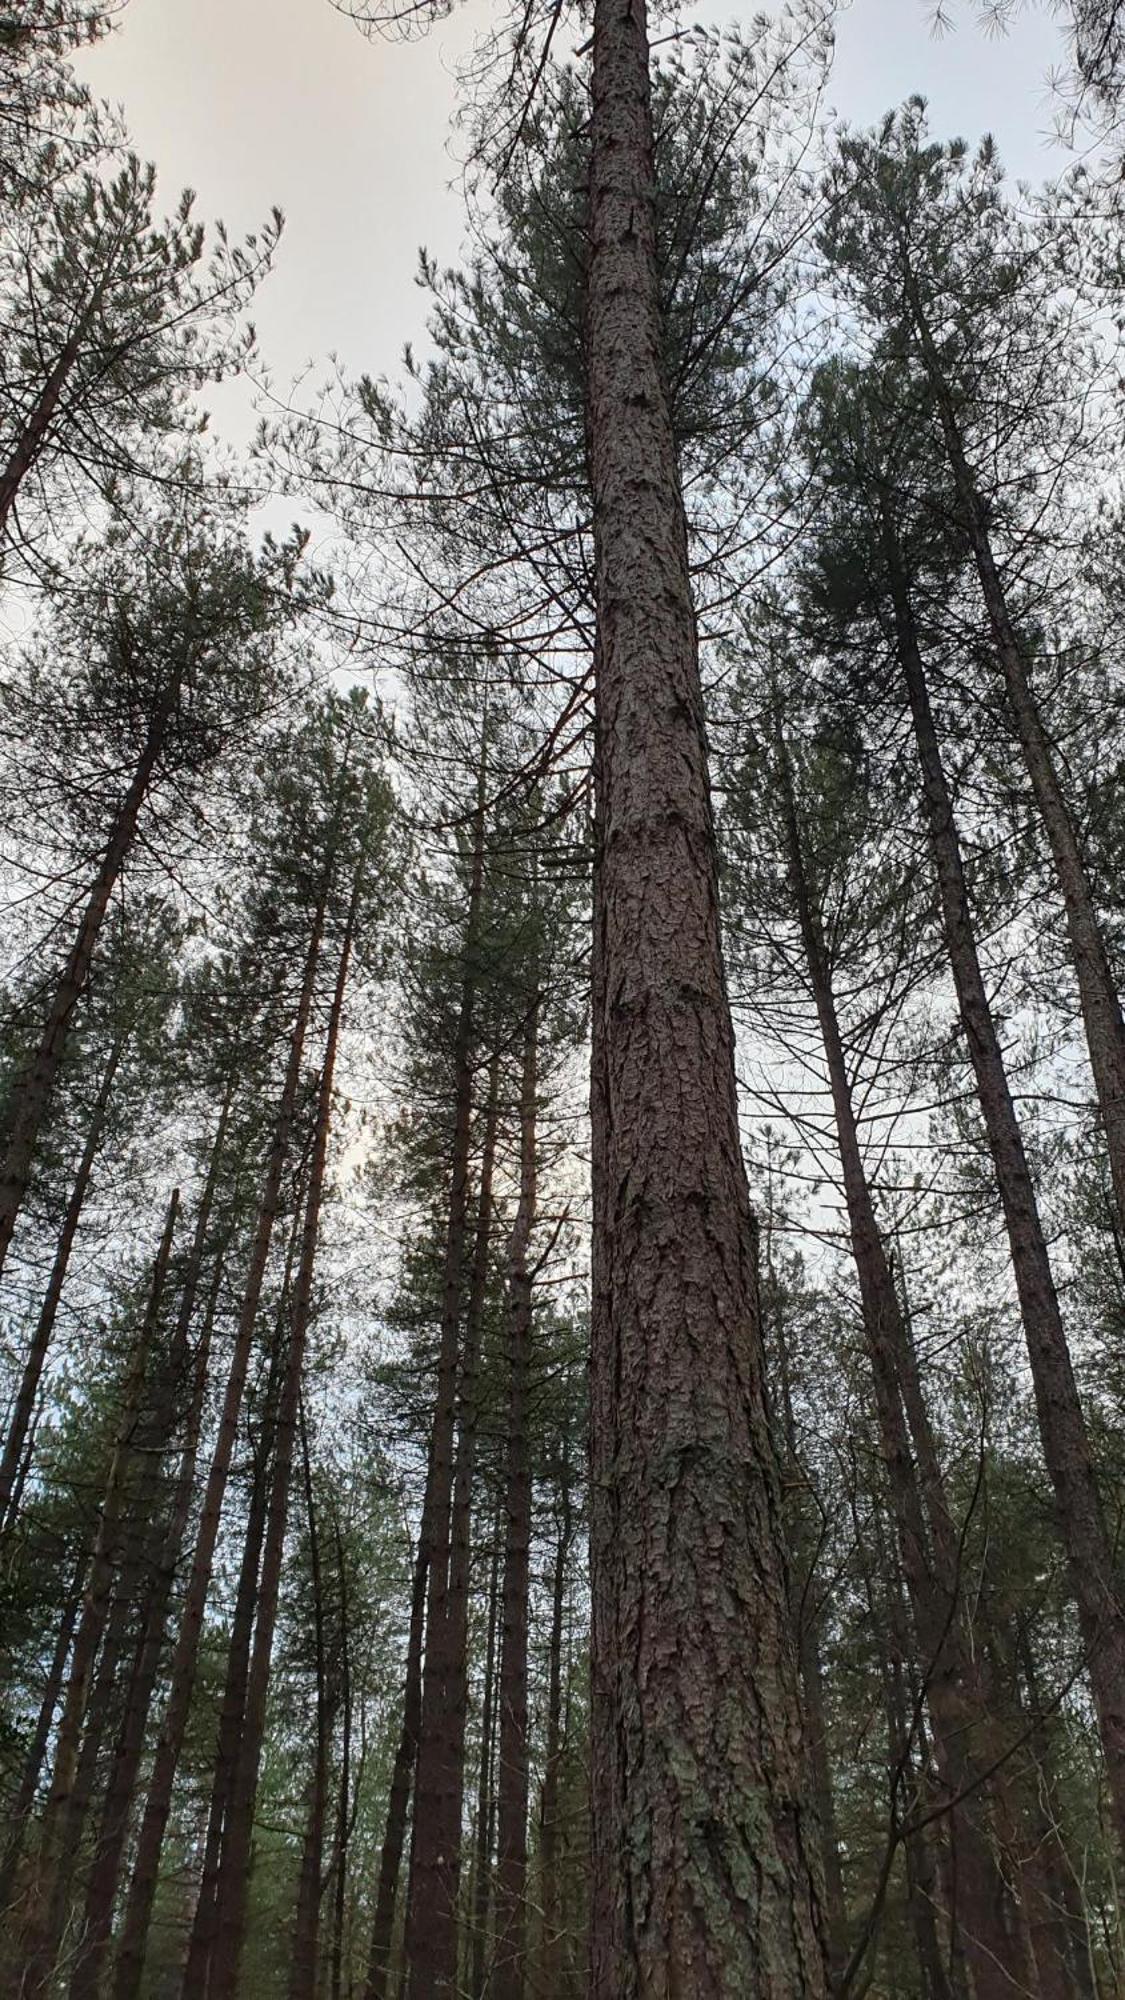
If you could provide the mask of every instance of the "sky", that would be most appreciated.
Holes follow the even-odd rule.
[[[492,0],[469,0],[425,37],[413,42],[367,39],[326,0],[129,0],[120,30],[80,61],[96,92],[123,105],[136,151],[156,163],[167,208],[186,184],[197,190],[200,218],[222,217],[234,235],[251,229],[278,204],[287,224],[276,268],[253,311],[263,355],[280,389],[308,366],[317,378],[334,352],[350,372],[395,375],[405,340],[417,341],[424,331],[425,301],[414,281],[420,244],[443,264],[455,261],[464,234],[452,121],[458,101],[457,68],[492,15]],[[930,26],[930,0],[854,0],[840,10],[829,104],[849,123],[865,125],[913,91],[928,96],[935,131],[974,138],[991,129],[1013,174],[1036,181],[1060,171],[1064,156],[1051,143],[1050,71],[1060,57],[1060,31],[1047,12],[1031,8],[1004,40],[986,37],[959,0],[956,31],[935,39]],[[694,17],[721,24],[740,16],[729,0],[706,0]],[[240,427],[240,413],[218,409],[221,430]]]

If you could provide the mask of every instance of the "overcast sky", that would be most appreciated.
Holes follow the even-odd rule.
[[[463,231],[449,123],[457,101],[456,66],[491,13],[490,0],[470,0],[423,40],[408,44],[366,39],[325,0],[129,0],[119,32],[83,59],[83,70],[98,93],[124,104],[134,146],[158,166],[167,206],[185,183],[198,191],[200,217],[222,216],[234,233],[253,227],[276,202],[288,219],[278,263],[254,310],[263,352],[279,384],[335,350],[354,371],[394,374],[404,341],[421,332],[425,302],[413,282],[420,243],[443,263],[455,260]],[[1012,172],[1036,180],[1058,171],[1062,156],[1050,144],[1051,110],[1046,78],[1060,51],[1058,29],[1043,11],[1028,12],[1005,40],[990,40],[967,18],[953,34],[934,40],[926,0],[854,0],[840,11],[830,103],[850,123],[867,123],[914,90],[929,97],[935,130],[974,138],[991,129]],[[727,0],[708,0],[698,16],[721,24],[738,16]]]

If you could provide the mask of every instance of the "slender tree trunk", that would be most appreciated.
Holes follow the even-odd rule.
[[[330,1969],[329,2000],[342,2000],[344,1936],[347,1901],[349,1854],[352,1813],[351,1800],[351,1749],[353,1718],[353,1683],[351,1659],[351,1612],[346,1557],[338,1509],[333,1502],[333,1525],[340,1598],[342,1741],[333,1865],[334,1886],[332,1947]]]
[[[595,882],[594,1235],[592,1406],[593,2000],[639,2000],[671,1994],[803,2000],[826,1987],[815,1831],[805,1810],[798,1679],[787,1599],[778,1475],[765,1404],[752,1223],[739,1137],[730,1012],[722,967],[714,835],[684,513],[662,359],[662,328],[654,233],[653,135],[645,0],[594,0],[587,302],[587,411],[593,495],[597,619],[598,859]]]
[[[845,1052],[820,920],[808,883],[787,750],[779,726],[777,750],[791,882],[829,1076],[854,1261],[859,1282],[863,1322],[874,1390],[881,1454],[885,1466],[905,1578],[918,1637],[938,1759],[951,1799],[966,1795],[952,1814],[951,1836],[957,1848],[966,1952],[977,2000],[1012,2000],[1026,1990],[1031,1968],[1004,1918],[1006,1886],[991,1845],[987,1794],[977,1772],[989,1762],[973,1742],[984,1716],[982,1689],[963,1624],[958,1553],[920,1395],[910,1391],[931,1458],[931,1507],[940,1518],[940,1561],[932,1557],[920,1483],[911,1453],[901,1394],[903,1376],[910,1373],[906,1331],[863,1160]]]
[[[165,1642],[172,1589],[190,1515],[210,1348],[223,1268],[222,1258],[217,1256],[193,1367],[193,1380],[186,1416],[186,1430],[166,1525],[161,1536],[159,1560],[144,1606],[141,1638],[135,1657],[128,1697],[117,1740],[88,1883],[82,1942],[71,1983],[70,2000],[97,2000],[111,1940],[115,1900],[144,1749],[147,1727]],[[199,1274],[195,1264],[199,1241],[198,1231],[181,1307],[181,1324],[189,1315],[198,1287]]]
[[[531,1486],[527,1401],[533,1322],[530,1244],[537,1207],[537,1078],[539,994],[535,995],[526,1027],[519,1108],[520,1148],[519,1197],[509,1246],[507,1279],[508,1391],[505,1506],[507,1521],[502,1589],[502,1626],[499,1680],[498,1850],[496,1876],[497,1936],[492,1991],[496,2000],[525,2000],[527,1948],[527,1832],[529,1789],[528,1718],[528,1616]]]
[[[270,1489],[270,1469],[276,1434],[286,1332],[291,1308],[291,1281],[300,1233],[300,1206],[295,1210],[275,1319],[257,1447],[254,1451],[250,1491],[219,1717],[203,1861],[182,1985],[182,2000],[193,2000],[206,1992],[217,1932],[218,1894],[225,1820],[228,1813],[245,1716],[255,1610]]]
[[[458,1433],[452,1497],[449,1577],[446,1606],[444,1722],[447,1730],[447,1754],[458,1799],[457,1817],[460,1822],[464,1782],[465,1735],[468,1701],[468,1614],[471,1579],[471,1538],[479,1404],[479,1370],[483,1317],[488,1282],[493,1214],[493,1181],[498,1118],[499,1056],[494,1054],[490,1069],[481,1158],[477,1217],[465,1321],[458,1396]]]
[[[561,1990],[560,1857],[559,1789],[563,1749],[562,1720],[562,1662],[567,1576],[572,1540],[572,1519],[569,1458],[564,1434],[559,1464],[559,1529],[554,1569],[548,1657],[547,1722],[541,1805],[539,1850],[542,1922],[540,1986],[542,2000],[557,2000]]]
[[[173,1190],[152,1274],[145,1308],[126,1378],[98,1529],[71,1658],[67,1690],[57,1736],[51,1785],[46,1806],[39,1867],[39,1905],[24,1991],[35,2000],[49,1991],[70,1869],[87,1804],[77,1788],[81,1744],[93,1672],[110,1608],[124,1499],[135,1450],[135,1436],[151,1351],[158,1326],[179,1204],[179,1191]]]
[[[1030,1831],[1033,1845],[1027,1864],[1032,1935],[1046,2000],[1057,1993],[1065,1999],[1096,2000],[1092,1983],[1088,1929],[1079,1899],[1075,1895],[1076,1882],[1059,1826],[1052,1719],[1044,1715],[1035,1660],[1026,1629],[1018,1627],[1013,1652],[1024,1682],[1031,1716],[1041,1720],[1031,1740],[1031,1773],[1035,1802]]]
[[[828,1746],[821,1655],[815,1620],[804,1604],[798,1604],[797,1643],[812,1794],[820,1833],[829,1970],[835,1980],[847,1962],[846,1938],[847,1914],[836,1817],[834,1788]],[[772,1262],[771,1232],[767,1230],[765,1264],[777,1350],[785,1446],[789,1477],[798,1488],[811,1485],[799,1455],[792,1394],[788,1333]]]
[[[398,1889],[421,1720],[422,1696],[422,1653],[429,1552],[426,1537],[426,1504],[414,1565],[404,1684],[402,1724],[393,1769],[381,1852],[375,1912],[370,1945],[365,2000],[387,2000]]]
[[[470,2000],[483,2000],[486,1988],[486,1969],[492,1897],[492,1864],[495,1815],[494,1763],[495,1759],[495,1681],[500,1565],[499,1522],[494,1531],[490,1576],[484,1681],[482,1693],[481,1744],[477,1794],[475,1871],[470,1969]]]
[[[1080,839],[1058,775],[1053,750],[1030,683],[1026,658],[1009,611],[1006,593],[992,547],[987,515],[966,453],[954,402],[913,273],[906,263],[906,287],[922,357],[936,397],[946,448],[978,573],[983,599],[1029,778],[1049,842],[1063,902],[1090,1062],[1103,1126],[1119,1217],[1125,1225],[1125,1018],[1094,901]]]
[[[888,1742],[888,1767],[891,1795],[898,1788],[908,1829],[903,1838],[909,1917],[927,2000],[954,2000],[954,1985],[942,1949],[938,1920],[942,1905],[935,1845],[939,1824],[909,1824],[921,1795],[919,1776],[927,1764],[923,1742],[915,1753],[912,1730],[917,1704],[906,1678],[910,1653],[910,1629],[899,1570],[879,1532],[879,1570],[884,1582],[885,1621],[871,1576],[864,1565],[864,1586],[871,1622],[886,1635],[880,1650]],[[947,1898],[952,1952],[958,1936],[958,1898],[955,1892]]]
[[[10,1529],[15,1518],[14,1491],[24,1454],[45,1360],[53,1331],[75,1237],[101,1140],[115,1078],[127,1039],[119,1035],[113,1042],[92,1113],[83,1150],[60,1233],[51,1270],[13,1408],[0,1467],[0,1537]]]
[[[45,1761],[52,1728],[61,1693],[70,1650],[84,1595],[83,1584],[89,1560],[88,1551],[82,1550],[71,1587],[66,1598],[34,1732],[24,1764],[18,1791],[8,1816],[10,1830],[0,1865],[0,1923],[6,1922],[28,1826]]]
[[[171,1805],[172,1791],[187,1726],[206,1601],[220,1519],[237,1433],[260,1299],[274,1225],[282,1203],[282,1183],[289,1156],[304,1044],[321,946],[328,882],[315,911],[285,1075],[276,1117],[219,1426],[201,1512],[176,1645],[170,1669],[170,1690],[155,1753],[123,1922],[113,1992],[114,2000],[137,2000],[163,1842]]]
[[[10,516],[23,481],[42,451],[70,375],[77,360],[91,315],[88,310],[75,331],[61,349],[43,384],[40,394],[0,475],[0,555]]]
[[[320,1912],[323,1894],[322,1867],[327,1810],[329,1742],[331,1726],[327,1681],[323,1585],[318,1534],[303,1398],[298,1396],[298,1417],[305,1505],[310,1544],[316,1667],[316,1717],[312,1780],[300,1871],[288,2000],[316,2000]]]
[[[164,743],[168,722],[178,694],[178,681],[173,678],[161,696],[131,782],[119,806],[103,859],[94,881],[69,955],[55,989],[36,1051],[14,1091],[12,1110],[0,1173],[0,1271],[4,1264],[15,1226],[28,1187],[35,1146],[49,1106],[64,1055],[72,1013],[86,985],[109,900],[136,835],[139,819]]]
[[[923,780],[923,803],[941,899],[947,947],[1001,1199],[1030,1362],[1044,1457],[1053,1487],[1090,1674],[1118,1838],[1125,1848],[1125,1617],[1116,1586],[1115,1569],[1035,1193],[975,943],[957,829],[930,705],[926,676],[889,516],[885,522],[899,658],[906,682]]]
[[[190,1355],[190,1333],[199,1292],[234,1091],[233,1075],[224,1094],[185,1270],[163,1393],[153,1429],[164,1444],[172,1442],[182,1402],[184,1438],[166,1512],[153,1505],[147,1537],[149,1574],[141,1606],[138,1640],[101,1815],[95,1851],[88,1878],[81,1943],[70,1985],[70,2000],[96,2000],[112,1930],[113,1907],[166,1627],[171,1590],[189,1514],[210,1344],[223,1263],[218,1256],[196,1354]]]
[[[459,1014],[454,1051],[454,1115],[436,1396],[422,1531],[428,1554],[421,1721],[418,1738],[406,1932],[410,2000],[454,2000],[457,1976],[457,1912],[460,1872],[463,1760],[457,1756],[456,1667],[449,1654],[454,1635],[448,1613],[459,1351],[464,1287],[473,1086],[473,1043],[477,974],[476,955],[484,884],[487,717],[482,731]]]
[[[293,1455],[306,1344],[312,1308],[312,1291],[326,1168],[335,1063],[361,884],[358,874],[340,952],[321,1074],[300,1254],[293,1296],[292,1325],[279,1406],[275,1452],[244,1722],[229,1810],[225,1823],[219,1882],[216,1942],[211,1964],[208,2000],[234,2000],[243,1943],[249,1884],[254,1813],[265,1727],[267,1697],[289,1503]]]

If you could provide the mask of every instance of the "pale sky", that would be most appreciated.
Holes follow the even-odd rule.
[[[288,218],[277,266],[254,308],[263,353],[280,387],[308,362],[319,375],[329,352],[337,351],[350,371],[395,374],[404,341],[421,334],[426,304],[414,281],[419,243],[444,263],[456,259],[463,226],[449,126],[457,102],[456,67],[491,14],[490,0],[472,0],[416,43],[368,41],[325,0],[129,0],[119,32],[82,59],[82,69],[98,93],[123,103],[135,150],[156,162],[167,207],[185,184],[197,189],[200,218],[222,216],[234,234],[250,229],[277,203]],[[929,0],[853,0],[840,13],[830,103],[848,122],[866,124],[914,90],[929,97],[934,132],[974,139],[990,128],[1012,173],[1035,181],[1058,171],[1064,157],[1049,142],[1051,110],[1046,78],[1061,51],[1058,27],[1041,11],[1028,12],[1006,39],[992,41],[967,17],[952,34],[936,40],[929,29]],[[698,17],[720,24],[739,16],[728,0],[707,0]],[[220,429],[229,430],[231,413],[219,407]]]

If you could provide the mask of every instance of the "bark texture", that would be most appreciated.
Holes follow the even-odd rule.
[[[826,1990],[816,1830],[803,1796],[804,1759],[774,1447],[765,1406],[752,1220],[739,1140],[730,1013],[721,959],[714,836],[685,521],[661,353],[647,23],[643,0],[595,0],[587,306],[587,415],[593,491],[597,620],[598,857],[595,890],[593,1065],[594,1273],[592,1345],[593,2000],[669,2000],[678,1995],[797,2000]]]

